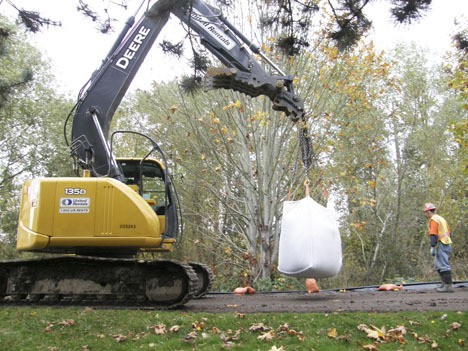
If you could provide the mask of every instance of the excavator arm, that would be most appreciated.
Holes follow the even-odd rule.
[[[231,89],[253,97],[264,95],[269,97],[273,103],[273,109],[286,113],[294,122],[303,117],[304,113],[303,101],[294,93],[292,76],[286,75],[260,52],[258,47],[253,44],[225,19],[219,10],[199,0],[159,0],[150,7],[136,24],[134,15],[128,20],[125,27],[105,60],[80,93],[73,120],[71,150],[81,167],[90,170],[93,176],[109,176],[122,181],[123,174],[113,157],[107,142],[109,130],[114,113],[154,42],[172,14],[176,16],[192,30],[199,35],[201,43],[227,67],[208,69],[206,81],[209,87]],[[279,75],[271,75],[254,59],[253,54],[260,55]]]
[[[227,20],[218,9],[208,5],[200,0],[188,1],[189,7],[187,8],[187,0],[180,2],[170,11],[183,21],[190,28],[199,34],[201,43],[224,64],[226,68],[213,68],[207,71],[206,81],[209,87],[231,89],[253,97],[264,95],[268,96],[273,102],[273,109],[284,112],[295,121],[302,117],[304,113],[303,101],[294,93],[293,84],[293,77],[285,74],[260,51],[259,47],[250,41]],[[260,64],[253,58],[252,54],[257,54],[279,74],[273,75],[266,72]]]

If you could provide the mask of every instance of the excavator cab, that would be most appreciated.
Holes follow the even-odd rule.
[[[162,226],[161,231],[166,237],[174,238],[177,236],[178,218],[175,203],[175,198],[174,189],[168,175],[165,171],[163,164],[161,162],[151,158],[137,159],[139,158],[117,158],[116,160],[122,172],[124,178],[123,182],[136,192],[148,203],[159,218],[160,226]]]
[[[163,166],[157,160],[147,159],[144,160],[136,159],[121,158],[116,160],[121,169],[124,177],[123,182],[128,185],[145,199],[157,213],[163,215],[165,211],[165,187]]]

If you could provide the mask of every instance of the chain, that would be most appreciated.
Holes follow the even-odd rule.
[[[322,182],[322,176],[319,164],[317,157],[314,152],[310,135],[309,130],[307,126],[305,121],[302,121],[300,126],[299,133],[300,148],[302,161],[305,169],[305,179],[304,183],[306,190],[307,195],[309,195],[309,183],[310,185],[309,172],[313,161],[316,168],[319,176],[316,183],[317,185],[321,185],[324,197],[328,200],[328,192],[326,188]]]
[[[301,122],[299,130],[299,138],[301,154],[302,161],[305,169],[306,180],[310,179],[309,178],[309,171],[311,166],[312,160],[313,150],[309,130],[305,122]]]

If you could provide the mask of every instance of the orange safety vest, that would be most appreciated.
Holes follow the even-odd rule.
[[[438,241],[442,242],[444,244],[452,244],[452,241],[450,237],[450,230],[446,220],[442,217],[438,215],[434,214],[430,219],[430,220],[434,220],[438,225],[438,234],[437,232],[438,237]],[[433,234],[435,233],[431,233],[429,234]]]

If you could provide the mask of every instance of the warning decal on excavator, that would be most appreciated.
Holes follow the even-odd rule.
[[[59,213],[89,213],[90,202],[90,198],[81,198],[83,197],[76,198],[70,197],[68,198],[62,198],[60,199],[59,208]]]

